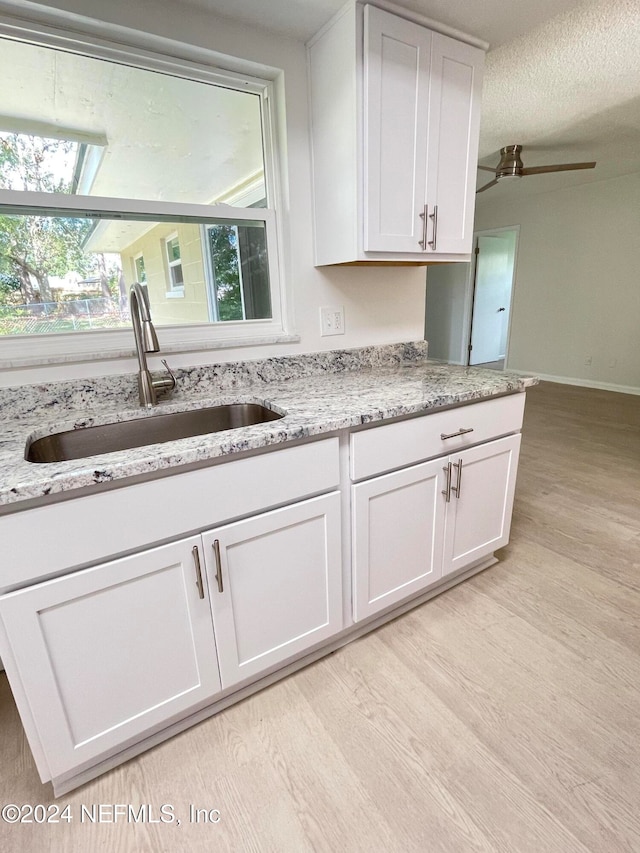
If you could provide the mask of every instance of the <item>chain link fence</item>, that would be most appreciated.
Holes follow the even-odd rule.
[[[120,328],[129,325],[130,321],[128,306],[117,301],[103,297],[97,297],[59,302],[48,302],[19,305],[0,305],[0,335],[36,334],[97,329]]]

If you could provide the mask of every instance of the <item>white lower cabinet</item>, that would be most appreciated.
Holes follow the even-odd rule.
[[[221,691],[209,601],[199,597],[193,551],[201,543],[200,537],[192,537],[8,594],[0,599],[0,611],[19,677],[51,775],[55,778],[137,738],[150,729],[179,716]]]
[[[342,628],[342,581],[340,519],[340,495],[336,492],[219,528],[203,536],[222,684],[226,688],[266,670],[330,637]]]
[[[226,688],[255,677],[337,633],[343,627],[340,494],[333,492],[227,525],[214,530],[23,589],[0,598],[0,614],[12,654],[7,670],[16,674],[13,690],[32,720],[51,778],[55,779],[98,760],[202,706]]]
[[[353,537],[353,599],[354,621],[359,621],[423,589],[440,579],[441,573],[445,504],[440,493],[443,486],[441,460],[435,460],[375,478],[352,487]]]
[[[187,725],[190,717],[212,713],[264,677],[341,636],[342,643],[355,624],[437,587],[448,575],[483,565],[483,560],[508,541],[525,396],[515,395],[379,426],[194,471],[5,516],[0,522],[5,558],[0,564],[6,583],[20,577],[31,586],[7,586],[0,598],[0,652],[42,780],[52,780],[56,794],[70,789],[141,749],[148,738],[156,741]],[[341,533],[349,511],[349,492],[339,489],[351,476],[351,566],[344,558]],[[345,613],[342,595],[351,570],[353,623]],[[48,564],[45,542],[57,541],[59,550]],[[38,546],[31,547],[31,530],[39,530]],[[108,517],[112,526],[107,537],[102,520]],[[127,555],[107,561],[109,551]],[[173,515],[162,512],[172,499]],[[339,455],[340,440],[350,453]],[[140,521],[134,530],[124,522]],[[177,540],[154,548],[154,542]]]
[[[360,621],[430,587],[446,576],[472,565],[507,543],[513,504],[520,440],[520,435],[516,434],[352,485],[353,531],[353,603],[354,621]]]
[[[449,458],[451,465],[451,497],[447,507],[445,526],[442,576],[445,576],[464,568],[508,543],[513,504],[521,435],[516,434],[465,450]]]

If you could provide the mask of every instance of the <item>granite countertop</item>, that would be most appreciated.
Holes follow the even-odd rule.
[[[157,472],[383,420],[519,391],[538,382],[535,378],[507,372],[452,366],[428,361],[425,342],[420,342],[207,366],[177,371],[178,387],[173,397],[148,410],[138,406],[135,375],[0,390],[0,410],[4,415],[0,432],[0,504],[17,511],[19,502],[47,497],[51,500],[72,490]],[[61,463],[31,463],[24,460],[25,441],[59,431],[232,402],[258,402],[285,414],[280,420]]]

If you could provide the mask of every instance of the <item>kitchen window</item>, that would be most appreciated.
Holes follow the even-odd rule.
[[[92,56],[50,47],[43,35],[41,45],[2,37],[0,47],[0,70],[5,81],[0,97],[0,357],[17,363],[77,355],[84,359],[132,348],[127,296],[131,282],[146,283],[163,349],[220,346],[226,341],[270,341],[284,333],[277,225],[271,85],[268,81],[158,57],[133,62],[128,48],[125,62],[117,61],[118,49],[92,48]]]

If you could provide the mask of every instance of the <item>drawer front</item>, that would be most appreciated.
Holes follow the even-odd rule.
[[[525,393],[517,393],[512,395],[466,405],[355,433],[351,437],[350,474],[354,481],[419,462],[520,430],[522,426],[525,400]]]
[[[336,488],[340,484],[338,439],[334,437],[294,447],[286,447],[251,457],[234,460],[204,468],[19,512],[0,518],[0,535],[3,545],[3,559],[0,563],[0,589],[5,591],[88,564],[165,541]],[[55,543],[55,547],[45,547],[46,542]]]

